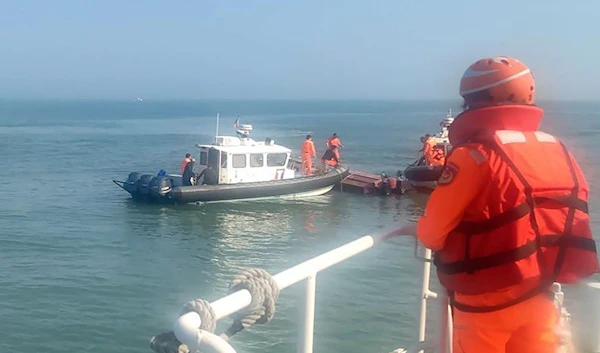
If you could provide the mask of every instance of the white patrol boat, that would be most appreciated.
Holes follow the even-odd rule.
[[[348,167],[340,166],[308,176],[301,175],[298,170],[297,162],[291,158],[292,151],[288,148],[277,144],[270,138],[257,142],[248,136],[253,129],[251,125],[240,125],[236,132],[237,136],[216,136],[213,144],[195,144],[199,150],[198,165],[198,173],[193,175],[189,180],[183,180],[183,176],[176,174],[154,175],[131,172],[126,181],[113,181],[129,193],[137,200],[166,203],[200,203],[273,198],[294,198],[320,195],[328,192],[348,175]],[[209,167],[216,173],[218,182],[213,185],[203,185],[203,178],[197,178],[204,169]]]

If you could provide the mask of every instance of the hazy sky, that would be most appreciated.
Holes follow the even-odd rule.
[[[538,96],[550,99],[598,99],[600,77],[600,0],[552,1],[465,1],[388,0],[358,1],[289,1],[283,0],[261,1],[148,1],[111,0],[89,1],[12,1],[2,0],[0,6],[0,98],[116,98],[120,99],[151,98],[193,98],[390,99],[436,99],[457,98],[458,82],[463,72],[471,62],[485,56],[510,55],[517,57],[530,66],[538,83]]]

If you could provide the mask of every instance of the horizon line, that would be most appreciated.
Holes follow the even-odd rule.
[[[416,98],[412,99],[406,98],[142,98],[141,104],[146,101],[159,102],[192,101],[221,101],[244,102],[286,101],[291,102],[380,102],[457,102],[460,104],[462,98]],[[12,98],[0,97],[0,102],[14,101],[21,102],[41,102],[50,101],[57,102],[94,101],[129,102],[138,102],[137,99],[142,97],[128,98],[24,98]],[[593,103],[600,102],[600,99],[588,99],[576,98],[568,99],[563,98],[559,99],[542,98],[538,98],[537,102],[586,102]]]

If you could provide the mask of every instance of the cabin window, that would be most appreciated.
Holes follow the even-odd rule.
[[[201,151],[200,155],[200,159],[199,161],[200,165],[207,165],[208,161],[208,152],[206,151]]]
[[[246,166],[246,155],[244,154],[233,154],[232,157],[232,164],[233,168],[245,168]]]
[[[271,153],[267,155],[267,166],[270,167],[278,167],[285,166],[287,158],[287,153]]]
[[[264,156],[261,152],[260,154],[250,154],[250,167],[254,168],[257,167],[263,167],[264,165]]]

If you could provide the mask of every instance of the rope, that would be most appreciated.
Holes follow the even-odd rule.
[[[243,311],[233,314],[234,321],[227,331],[220,335],[223,339],[227,340],[236,333],[250,327],[256,323],[263,324],[268,322],[273,318],[275,311],[275,303],[279,295],[279,288],[271,275],[266,270],[255,268],[243,271],[234,277],[229,289],[229,294],[244,289],[250,292],[252,299],[251,304]],[[185,304],[180,314],[180,316],[192,311],[197,312],[201,319],[201,324],[199,329],[214,333],[216,326],[216,316],[208,301],[201,299],[195,299]],[[150,342],[151,349],[156,353],[190,353],[189,348],[178,340],[172,331],[168,331],[153,337]]]
[[[179,316],[180,316],[192,311],[196,312],[200,316],[201,322],[200,329],[213,333],[214,333],[216,326],[216,316],[208,301],[201,299],[195,299],[185,304]],[[189,349],[186,345],[181,343],[174,335],[173,331],[168,331],[152,338],[150,342],[151,349],[156,353],[189,353]]]
[[[214,333],[216,326],[216,316],[209,302],[205,300],[201,299],[196,299],[186,303],[181,311],[180,316],[192,311],[196,312],[200,316],[201,322],[200,329],[213,333]]]
[[[343,182],[353,174],[349,173],[346,177],[342,178],[342,173],[338,172],[340,171],[336,169],[335,170],[340,178],[340,192],[344,193],[343,192]]]
[[[273,318],[275,311],[275,303],[279,295],[279,287],[273,278],[267,271],[258,268],[254,268],[243,271],[234,277],[229,289],[229,294],[244,289],[250,292],[252,299],[251,304],[244,310],[237,313],[233,314],[234,321],[227,331],[220,336],[226,339],[243,330],[250,327],[256,323],[261,324],[267,323]]]

